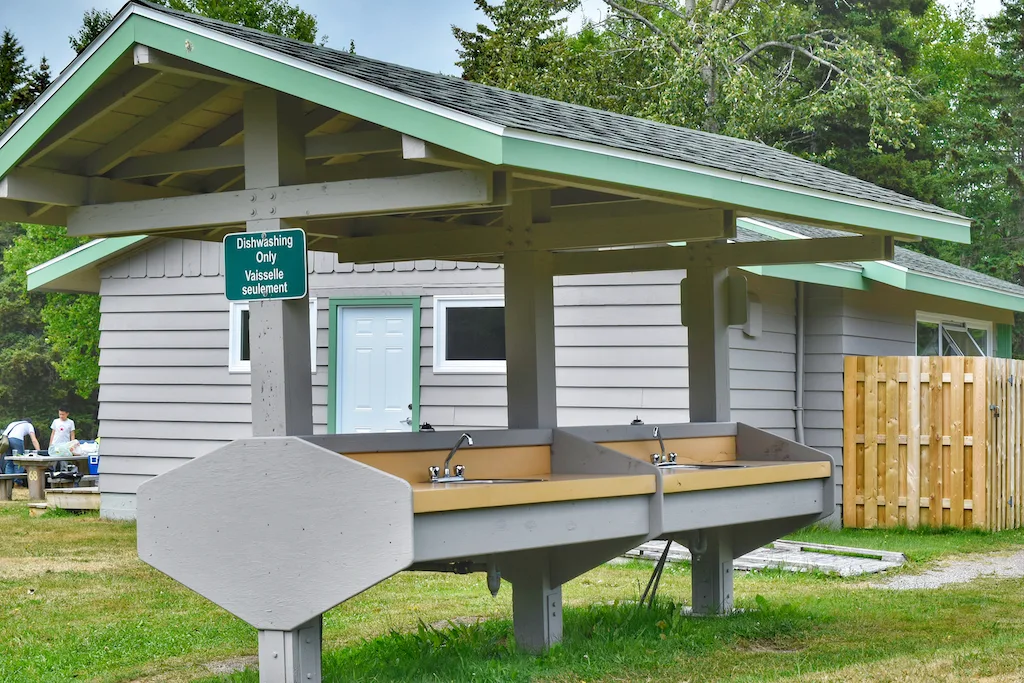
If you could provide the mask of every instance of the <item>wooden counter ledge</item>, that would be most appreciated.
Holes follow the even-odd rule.
[[[801,462],[787,461],[734,461],[744,467],[701,470],[668,470],[663,473],[663,485],[665,494],[765,484],[812,479],[825,479],[831,475],[831,463],[823,461]]]
[[[534,475],[529,478],[543,478],[544,481],[491,484],[452,484],[412,483],[414,513],[425,513],[543,503],[651,494],[656,492],[655,475],[585,475],[581,474],[561,475]]]

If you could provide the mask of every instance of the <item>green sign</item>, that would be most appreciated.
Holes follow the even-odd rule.
[[[254,232],[235,233],[224,236],[225,293],[228,300],[239,301],[281,299],[299,299],[307,297],[307,254],[305,234],[302,229],[288,229],[260,233]]]

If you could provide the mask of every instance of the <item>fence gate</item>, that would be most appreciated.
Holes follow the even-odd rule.
[[[846,357],[844,380],[844,439],[843,512],[844,526],[857,528],[939,526],[976,527],[994,530],[1021,527],[1022,518],[1018,497],[1022,483],[1021,442],[1024,437],[1024,361],[989,358],[939,357]]]

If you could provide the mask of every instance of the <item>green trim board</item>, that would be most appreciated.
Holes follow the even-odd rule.
[[[807,283],[831,286],[847,289],[866,290],[869,286],[865,279],[860,271],[829,264],[793,264],[791,265],[776,265],[740,267],[746,271],[758,275]]]
[[[811,264],[787,266],[769,266],[753,267],[748,271],[758,274],[851,289],[867,289],[872,281],[904,290],[960,301],[966,301],[994,308],[1019,312],[1024,312],[1024,296],[1001,292],[965,282],[959,282],[915,271],[888,261],[858,262],[862,270],[860,275],[850,269],[828,264]],[[778,239],[804,239],[803,237],[756,222],[741,219],[736,222],[746,229]]]
[[[27,271],[27,290],[32,291],[43,288],[52,283],[86,268],[95,267],[101,262],[112,257],[149,239],[146,235],[96,239]],[[96,290],[98,293],[98,282]]]
[[[131,49],[136,42],[135,29],[141,18],[130,15],[123,19],[116,18],[103,33],[111,32],[105,37],[101,36],[66,69],[47,89],[35,104],[11,126],[12,134],[0,137],[0,176],[6,174],[88,91],[110,68],[123,55]]]
[[[649,161],[617,154],[615,150],[585,150],[567,143],[551,144],[536,140],[505,137],[502,158],[506,165],[707,199],[730,206],[774,214],[796,216],[807,219],[893,233],[933,238],[962,243],[970,243],[969,222],[955,221],[895,208],[886,209],[876,205],[836,196],[830,197],[793,188],[741,176],[735,177],[708,169],[692,170],[672,165],[668,160]]]
[[[1000,358],[1012,358],[1012,349],[1013,325],[1000,323],[996,325],[996,356]]]
[[[419,431],[420,420],[421,366],[420,360],[421,344],[421,301],[419,296],[383,296],[381,297],[331,298],[329,302],[328,398],[327,407],[328,433],[337,433],[337,411],[338,369],[336,361],[339,341],[338,336],[338,309],[349,307],[408,307],[412,309],[412,407],[412,431]]]
[[[1001,292],[974,285],[912,271],[902,266],[888,262],[868,262],[863,264],[865,278],[901,289],[948,299],[965,301],[984,306],[1024,313],[1024,296]]]
[[[95,54],[72,66],[68,77],[5,142],[0,159],[0,175],[7,172],[112,64],[116,58],[136,42],[414,136],[492,164],[501,164],[715,201],[750,210],[851,226],[963,242],[969,241],[969,221],[878,202],[805,189],[792,184],[764,180],[605,146],[537,135],[504,128],[449,109],[362,82],[345,75],[139,5],[128,4],[118,17],[122,24],[99,42]],[[72,87],[59,98],[61,88]]]

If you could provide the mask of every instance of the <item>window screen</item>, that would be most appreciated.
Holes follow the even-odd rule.
[[[504,308],[500,306],[472,307],[459,307],[451,306],[446,308],[446,320],[445,359],[455,361],[502,361],[506,359],[504,314]]]

